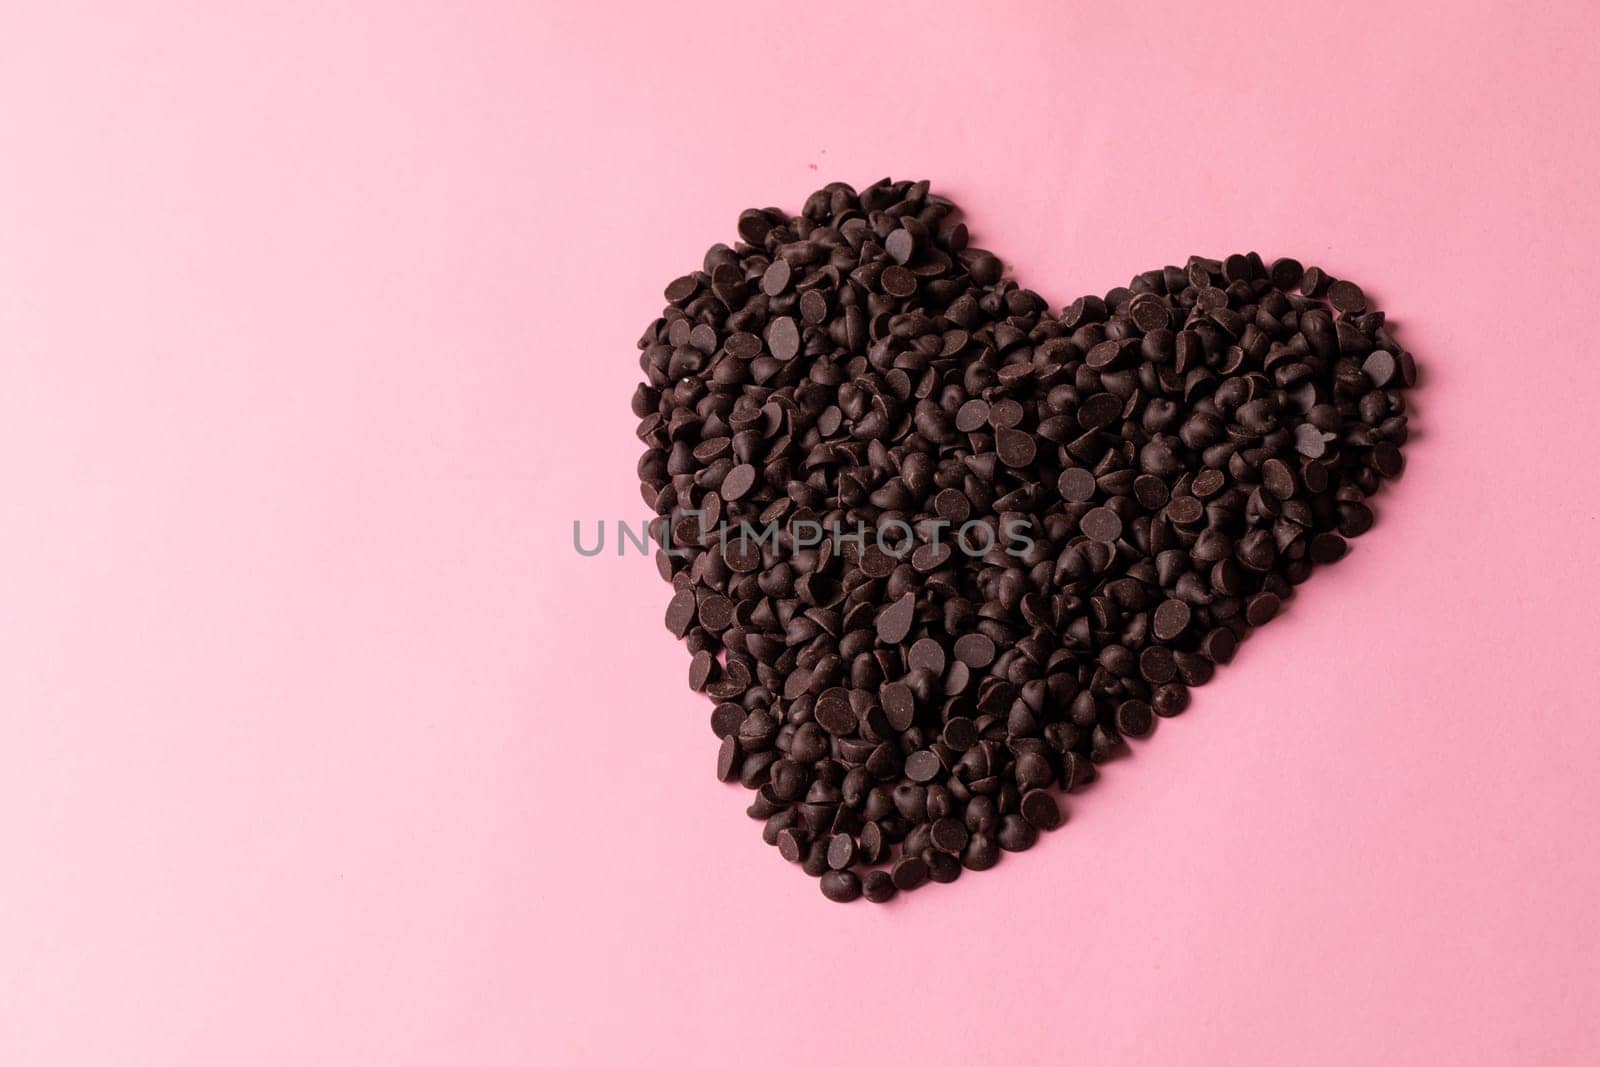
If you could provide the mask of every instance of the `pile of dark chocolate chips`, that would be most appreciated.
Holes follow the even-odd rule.
[[[1359,286],[1298,262],[1247,253],[1148,270],[1102,296],[1083,296],[1054,314],[1040,296],[1008,279],[996,255],[971,245],[953,204],[917,182],[882,180],[859,192],[838,182],[811,194],[798,217],[770,207],[740,214],[737,244],[711,246],[701,267],[666,286],[667,306],[639,340],[644,380],[632,399],[646,451],[637,468],[645,503],[656,512],[657,566],[674,587],[665,625],[691,650],[690,686],[712,698],[718,777],[755,792],[748,810],[780,855],[816,878],[830,901],[883,900],[994,865],[1065,821],[1059,792],[1079,788],[1163,717],[1178,715],[1251,629],[1271,621],[1292,589],[1374,524],[1367,498],[1401,471],[1414,364]]]

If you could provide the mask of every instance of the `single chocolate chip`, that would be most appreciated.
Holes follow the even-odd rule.
[[[862,885],[857,875],[847,870],[830,870],[821,876],[820,887],[824,896],[832,902],[847,903],[858,899],[862,894]]]
[[[911,891],[925,883],[928,877],[928,868],[926,862],[917,856],[903,856],[891,869],[891,876],[894,886],[901,891]]]
[[[904,683],[896,682],[884,686],[882,693],[882,706],[889,724],[896,732],[902,733],[911,727],[915,711],[915,696],[910,687]]]
[[[915,620],[916,607],[914,594],[908,593],[878,612],[875,624],[879,641],[890,645],[899,644],[908,636]]]
[[[1261,627],[1274,618],[1280,609],[1280,599],[1271,592],[1262,592],[1249,599],[1246,606],[1245,613],[1246,621],[1252,626]]]
[[[1294,289],[1299,286],[1304,273],[1304,269],[1299,261],[1291,258],[1281,258],[1274,261],[1269,268],[1269,277],[1274,287],[1285,291]]]
[[[837,736],[845,736],[855,731],[857,724],[857,718],[851,703],[848,691],[842,688],[835,687],[823,692],[816,700],[814,712],[817,724],[830,734]]]
[[[786,362],[792,360],[799,354],[801,341],[799,329],[794,319],[787,317],[779,317],[772,322],[767,331],[766,338],[767,347],[775,359]]]
[[[1097,490],[1095,477],[1091,472],[1083,468],[1069,467],[1061,473],[1058,487],[1062,497],[1066,500],[1074,502],[1084,502],[1093,498]]]
[[[724,736],[718,755],[716,776],[720,781],[729,782],[736,780],[739,776],[740,756],[738,741],[736,737],[730,734]]]
[[[954,644],[954,652],[956,659],[970,668],[979,669],[986,667],[995,660],[996,650],[993,640],[981,633],[970,633],[959,637]]]
[[[921,750],[906,756],[905,770],[908,777],[913,781],[923,784],[932,780],[943,770],[937,754],[927,750]]]
[[[891,232],[885,241],[885,250],[896,263],[903,265],[908,264],[914,256],[916,245],[914,236],[907,230],[902,227]]]
[[[1116,541],[1121,535],[1123,527],[1122,521],[1115,511],[1108,507],[1102,506],[1091,509],[1080,521],[1080,528],[1085,535],[1094,541],[1108,544]]]
[[[892,877],[888,871],[880,870],[873,870],[866,873],[862,880],[864,897],[869,901],[875,903],[885,903],[894,897],[898,891]]]
[[[975,398],[964,403],[956,412],[955,421],[956,429],[965,433],[969,433],[979,430],[988,425],[989,407],[988,403],[980,398]]]
[[[1025,820],[1036,829],[1043,831],[1050,831],[1059,827],[1063,820],[1060,808],[1055,798],[1042,789],[1033,789],[1024,794],[1020,801],[1020,812]]]
[[[697,613],[697,605],[693,589],[681,589],[673,596],[666,613],[666,628],[676,637],[681,638],[685,636],[695,620]]]
[[[917,291],[917,279],[915,274],[902,266],[893,266],[885,269],[880,277],[880,283],[885,293],[896,298],[906,298],[911,296]]]
[[[1140,738],[1148,735],[1153,728],[1154,722],[1151,706],[1143,700],[1127,700],[1118,706],[1116,714],[1116,724],[1119,732],[1126,736]]]
[[[829,839],[827,858],[829,866],[836,870],[842,870],[851,866],[856,860],[857,848],[855,839],[849,833],[836,833]]]
[[[788,289],[791,278],[792,269],[788,261],[780,257],[772,262],[763,274],[761,282],[761,289],[768,296],[778,296]]]
[[[1153,617],[1153,630],[1158,640],[1168,641],[1176,639],[1187,629],[1191,618],[1191,609],[1188,603],[1177,599],[1169,599],[1162,602],[1155,610]]]
[[[943,674],[946,664],[946,656],[943,646],[935,639],[930,637],[920,639],[912,645],[907,656],[908,665],[914,670],[925,670],[934,675]]]
[[[1022,852],[1032,847],[1038,841],[1038,830],[1020,814],[1011,814],[1003,816],[997,837],[999,845],[1003,850],[1013,852]]]
[[[721,488],[721,495],[724,501],[736,501],[744,497],[754,485],[756,480],[756,470],[751,464],[741,464],[732,468],[724,478]]]
[[[790,863],[800,863],[806,857],[806,846],[805,839],[800,831],[793,828],[784,828],[777,836],[777,846],[782,857]]]
[[[1036,439],[1030,434],[1013,429],[1001,428],[996,433],[997,451],[1002,462],[1009,467],[1026,467],[1033,463],[1036,455]]]
[[[1366,309],[1366,300],[1362,289],[1352,281],[1340,280],[1329,285],[1326,293],[1329,303],[1337,310],[1346,314],[1358,314]]]
[[[969,831],[963,822],[952,818],[945,818],[934,822],[931,831],[931,840],[934,847],[943,852],[958,855],[963,851],[969,839]]]

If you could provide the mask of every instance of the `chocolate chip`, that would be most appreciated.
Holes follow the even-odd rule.
[[[979,430],[988,425],[989,409],[988,403],[979,397],[963,403],[957,411],[955,418],[956,429],[962,432],[969,433]]]
[[[756,470],[751,464],[741,464],[732,468],[724,478],[721,488],[721,495],[725,502],[737,501],[745,496],[756,483]]]
[[[1188,603],[1177,599],[1167,599],[1156,608],[1153,617],[1153,631],[1158,640],[1170,641],[1179,637],[1188,627],[1191,617],[1191,609]]]
[[[1000,428],[996,434],[997,451],[1002,462],[1009,467],[1026,467],[1032,464],[1036,455],[1036,439],[1030,434],[1007,428]]]
[[[1043,831],[1050,831],[1059,827],[1064,820],[1057,800],[1043,789],[1033,789],[1024,794],[1020,801],[1020,812],[1025,820],[1036,829]]]
[[[858,899],[862,894],[862,885],[857,875],[847,870],[830,870],[821,876],[820,887],[824,896],[832,902],[847,903]]]
[[[1086,469],[1073,467],[1064,470],[1059,479],[1059,491],[1065,500],[1075,502],[1084,502],[1093,498],[1097,488],[1095,479],[1092,473]]]
[[[915,274],[903,267],[893,266],[884,270],[879,279],[884,292],[893,297],[904,298],[912,296],[917,291],[917,279]]]
[[[716,776],[720,781],[729,782],[736,780],[739,775],[739,763],[740,753],[737,738],[731,735],[725,735],[718,753]]]
[[[1126,736],[1139,738],[1148,735],[1153,728],[1154,722],[1151,706],[1143,700],[1126,700],[1118,706],[1116,713],[1116,723],[1118,731]]]
[[[986,667],[995,660],[996,648],[992,639],[982,633],[972,633],[958,637],[954,645],[955,658],[970,668],[979,669]]]
[[[665,622],[667,630],[680,639],[685,636],[695,620],[698,611],[694,590],[685,588],[675,593],[667,609]]]
[[[855,731],[857,719],[847,690],[836,687],[823,692],[816,700],[814,713],[817,723],[830,734],[837,736],[845,736]]]
[[[1122,521],[1115,511],[1108,507],[1101,506],[1092,509],[1086,513],[1080,522],[1080,528],[1084,535],[1097,542],[1108,543],[1115,542],[1121,535],[1123,527]]]
[[[1352,281],[1340,280],[1328,285],[1327,297],[1331,305],[1337,310],[1346,314],[1358,314],[1366,309],[1366,300],[1362,289]]]
[[[941,772],[942,768],[938,755],[930,751],[922,750],[908,754],[905,763],[905,770],[908,777],[914,782],[925,783],[934,779]]]
[[[928,866],[919,856],[904,856],[890,868],[893,885],[900,891],[911,891],[926,883],[928,876]]]
[[[931,839],[934,847],[943,852],[958,855],[963,851],[969,839],[969,831],[963,822],[952,818],[944,818],[935,822],[931,829]]]
[[[901,643],[909,634],[915,619],[915,595],[908,593],[878,612],[876,622],[877,635],[880,642],[891,645]]]
[[[850,867],[857,859],[857,848],[855,839],[848,833],[836,833],[829,840],[827,855],[827,860],[830,867],[836,870],[840,870]]]
[[[897,263],[903,265],[908,264],[912,259],[915,253],[915,237],[908,231],[902,227],[891,232],[885,241],[885,249],[891,258]]]
[[[1245,613],[1246,621],[1252,626],[1262,626],[1269,622],[1275,617],[1279,610],[1281,602],[1276,595],[1270,592],[1262,592],[1251,598],[1247,603]]]
[[[1294,289],[1299,286],[1304,273],[1303,267],[1299,261],[1291,258],[1281,258],[1274,261],[1269,268],[1269,277],[1274,287],[1285,291]]]
[[[1022,852],[1032,847],[1038,841],[1038,830],[1020,814],[1010,814],[1003,816],[997,837],[1000,848],[1012,852]]]
[[[791,278],[792,269],[788,261],[780,257],[772,262],[762,276],[761,285],[762,292],[769,296],[778,296],[788,289]]]
[[[800,331],[793,318],[779,317],[772,322],[768,329],[766,336],[767,347],[775,359],[786,362],[794,359],[799,353],[801,342]]]
[[[898,890],[889,871],[879,870],[871,870],[862,878],[864,895],[867,900],[874,903],[885,903],[894,897]]]

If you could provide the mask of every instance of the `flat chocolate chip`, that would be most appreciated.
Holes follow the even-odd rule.
[[[908,636],[915,620],[916,607],[914,594],[908,593],[878,612],[876,623],[877,634],[880,642],[891,645],[899,644]]]
[[[1056,799],[1043,789],[1033,789],[1021,796],[1020,811],[1024,819],[1035,828],[1042,831],[1050,831],[1059,827],[1063,821],[1061,811]]]
[[[1080,520],[1080,528],[1085,535],[1094,541],[1108,544],[1116,541],[1121,535],[1123,527],[1122,521],[1115,511],[1108,507],[1101,506],[1092,509]]]
[[[1086,469],[1073,467],[1063,471],[1059,479],[1059,491],[1064,499],[1073,502],[1085,502],[1093,498],[1097,490],[1096,481],[1092,473]]]
[[[772,322],[766,334],[767,346],[775,359],[786,362],[792,360],[799,354],[801,342],[800,331],[794,319],[787,317],[779,317]]]
[[[986,667],[993,662],[996,652],[995,644],[989,637],[980,633],[964,634],[955,641],[954,652],[956,659],[970,668],[979,669]]]

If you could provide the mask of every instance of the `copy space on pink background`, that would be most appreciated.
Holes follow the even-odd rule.
[[[1600,15],[1590,3],[1182,4],[699,4],[10,4],[0,18],[0,1057],[5,1067],[178,1067],[818,1063],[1584,1065],[1600,1062],[1600,759],[1597,481]],[[742,791],[713,781],[716,742],[662,617],[668,592],[645,557],[577,556],[571,522],[644,518],[634,473],[635,340],[662,305],[661,291],[755,204],[797,208],[815,186],[928,177],[966,207],[971,228],[1054,306],[1192,253],[1292,255],[1363,283],[1424,367],[1407,472],[1348,559],[1320,575],[1175,719],[1070,804],[1070,822],[1031,852],[883,907],[833,905],[761,840]]]

